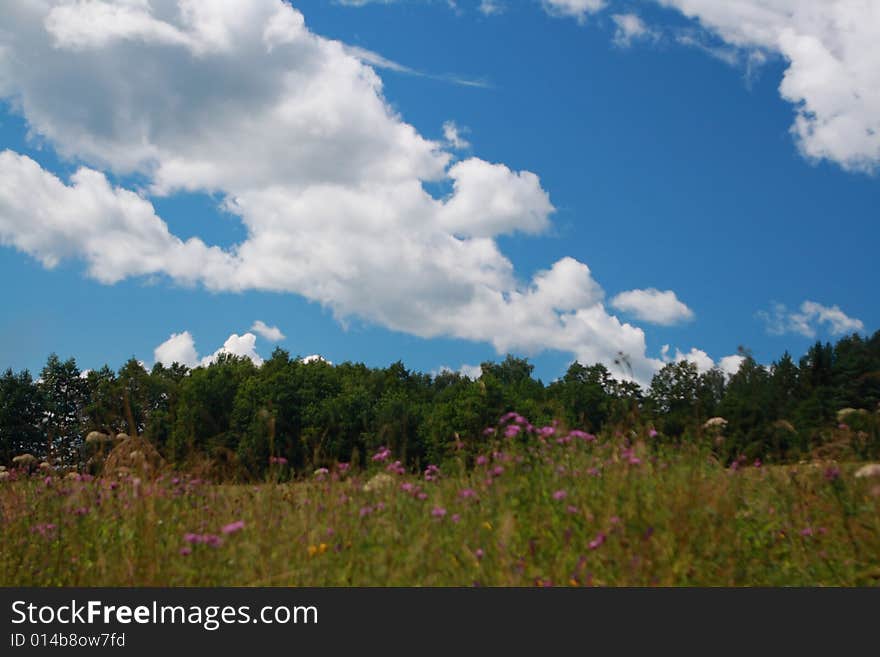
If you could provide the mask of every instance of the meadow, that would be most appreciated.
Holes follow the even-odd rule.
[[[650,429],[593,434],[552,425],[534,428],[525,418],[510,412],[472,449],[464,446],[440,467],[406,468],[383,447],[368,455],[361,469],[341,463],[293,478],[284,458],[273,458],[264,482],[244,484],[212,483],[170,468],[149,477],[132,470],[98,477],[74,473],[12,471],[0,483],[0,584],[7,586],[837,586],[872,586],[880,583],[880,478],[855,476],[862,463],[832,461],[770,466],[741,458],[725,465],[696,444],[663,444]]]

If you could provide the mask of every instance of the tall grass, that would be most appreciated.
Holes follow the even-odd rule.
[[[880,480],[853,478],[855,464],[764,467],[741,462],[725,469],[698,448],[657,445],[649,435],[601,435],[533,428],[519,417],[508,417],[478,453],[457,453],[439,472],[405,473],[386,450],[375,453],[366,470],[355,472],[342,466],[283,483],[285,463],[272,463],[272,479],[258,485],[216,485],[171,471],[154,480],[133,476],[60,478],[46,474],[14,475],[0,484],[0,584],[51,586],[256,586],[464,586],[875,585],[880,583]]]

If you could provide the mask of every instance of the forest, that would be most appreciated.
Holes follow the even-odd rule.
[[[342,462],[358,466],[381,447],[414,471],[428,463],[442,463],[452,455],[477,454],[489,428],[505,413],[515,410],[536,427],[552,424],[593,433],[646,431],[660,444],[705,443],[720,463],[789,463],[813,457],[867,459],[880,457],[880,330],[869,337],[852,334],[832,343],[817,342],[797,361],[787,352],[767,367],[757,362],[744,348],[741,368],[731,377],[717,369],[701,372],[688,360],[664,365],[645,390],[632,381],[616,379],[604,365],[573,363],[561,378],[548,384],[534,378],[529,360],[508,355],[502,362],[484,362],[477,380],[447,370],[435,376],[408,370],[400,361],[381,369],[350,362],[334,365],[318,359],[307,362],[278,347],[259,368],[248,359],[224,354],[206,368],[156,364],[150,371],[133,358],[116,371],[108,367],[82,372],[74,359],[63,360],[52,353],[36,379],[29,371],[6,370],[0,378],[0,463],[9,464],[16,455],[29,454],[55,468],[86,472],[99,467],[95,446],[86,439],[91,432],[136,434],[147,438],[167,462],[215,480],[261,480],[274,463],[285,463],[287,476]]]

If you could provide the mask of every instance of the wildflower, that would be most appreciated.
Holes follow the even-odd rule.
[[[839,423],[838,425],[838,429],[843,430],[845,430],[844,431],[849,429],[849,426],[845,423]]]
[[[502,473],[503,475],[504,469],[502,466],[498,465],[499,466],[496,466],[492,469],[491,474],[496,477],[501,476]]]
[[[556,428],[553,426],[545,426],[540,428],[539,428],[537,432],[539,436],[544,437],[552,437],[556,432]]]
[[[470,488],[466,488],[461,490],[459,494],[461,498],[467,499],[476,498],[477,494],[475,490]]]
[[[379,462],[387,460],[391,455],[391,451],[384,446],[380,446],[377,452],[372,457],[373,462]]]
[[[401,475],[405,474],[406,470],[399,459],[394,462],[386,466],[386,471]]]
[[[239,520],[228,524],[222,527],[221,532],[224,534],[230,534],[235,533],[239,531],[244,528],[244,520]]]
[[[330,473],[327,467],[322,467],[315,470],[313,474],[317,479],[322,480]]]
[[[565,499],[567,495],[567,491],[561,489],[556,491],[553,494],[553,499],[559,501]]]
[[[810,536],[812,536],[814,532],[812,528],[810,527],[806,527],[800,531],[800,535],[805,537]]]
[[[215,548],[219,547],[222,543],[222,540],[219,536],[211,534],[207,534],[203,536],[203,542],[208,545]]]
[[[198,543],[202,542],[200,535],[193,533],[185,533],[184,536],[184,541],[188,543]]]
[[[488,462],[488,458],[484,455],[479,455],[476,459],[475,461],[476,465],[481,466],[486,465]]]
[[[424,477],[426,481],[433,481],[439,478],[439,467],[430,463],[424,471]]]
[[[494,434],[497,430],[493,427],[487,427],[487,428],[482,431],[484,432],[482,432],[484,436],[488,436]]]
[[[587,470],[587,474],[594,477],[599,477],[600,473],[599,469],[595,467],[592,467]]]
[[[269,460],[269,464],[285,465],[288,463],[288,459],[282,456],[271,456]]]
[[[328,548],[328,545],[325,543],[321,543],[317,545],[310,545],[307,550],[310,557],[315,557],[313,556],[324,554]]]
[[[835,465],[831,465],[825,469],[824,474],[825,479],[832,482],[839,479],[841,473],[839,468]]]
[[[648,436],[651,438],[656,438],[659,434],[659,433],[656,429],[652,427],[648,432]]]
[[[346,462],[341,462],[337,463],[336,469],[341,472],[347,472],[350,468],[350,464]]]
[[[382,511],[386,508],[384,502],[380,501],[375,505],[375,510],[378,511]]]
[[[401,490],[408,493],[412,493],[415,489],[415,487],[413,483],[409,482],[404,482],[401,486]]]
[[[417,499],[422,500],[422,501],[428,498],[428,494],[420,491],[416,494]]]
[[[588,544],[589,549],[593,550],[597,549],[602,545],[603,545],[606,539],[606,535],[601,532]]]
[[[435,507],[431,510],[431,515],[434,517],[440,518],[444,517],[447,513],[446,509],[441,507]]]
[[[505,438],[512,438],[518,435],[521,431],[521,427],[515,424],[511,424],[506,427],[504,434]]]
[[[191,554],[192,553],[192,549],[188,546],[184,546],[179,550],[179,554],[182,556],[187,556]]]
[[[596,436],[587,432],[580,430],[575,429],[575,430],[570,431],[568,435],[573,438],[577,438],[582,440],[586,442],[596,442]]]
[[[477,548],[474,552],[474,556],[479,560],[483,559],[485,555],[484,550],[481,548]]]
[[[573,505],[568,505],[567,508],[567,512],[573,514],[577,514],[579,511],[578,507],[577,507]]]
[[[451,519],[453,523],[458,523],[460,520],[461,519],[460,515],[456,513],[451,516]]]
[[[359,516],[363,518],[364,517],[371,514],[373,512],[373,508],[369,506],[366,506],[361,508],[359,512]]]
[[[753,464],[753,467],[758,468],[762,467],[762,463],[760,459],[758,458],[756,458]]]

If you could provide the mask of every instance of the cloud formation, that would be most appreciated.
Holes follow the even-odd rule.
[[[860,0],[656,0],[662,5],[673,8],[694,19],[733,48],[761,55],[766,52],[781,55],[788,64],[779,88],[780,95],[795,106],[795,120],[791,130],[803,155],[814,160],[828,160],[852,171],[875,171],[880,163],[880,38],[880,3]]]
[[[278,342],[285,339],[285,336],[277,326],[269,326],[261,320],[256,320],[251,327],[251,330],[254,331],[267,340],[273,342]]]
[[[662,362],[647,355],[644,331],[608,313],[601,288],[586,265],[566,257],[523,282],[495,241],[500,234],[545,232],[554,208],[537,175],[473,157],[457,162],[446,144],[425,138],[387,104],[376,71],[342,44],[310,32],[301,13],[282,0],[231,0],[207,3],[194,0],[93,0],[86,2],[7,0],[0,37],[0,92],[25,118],[32,133],[81,166],[66,182],[23,154],[0,152],[0,241],[31,255],[50,268],[69,258],[85,261],[89,275],[107,285],[137,275],[164,275],[175,283],[222,291],[264,290],[299,294],[330,309],[339,320],[353,317],[423,337],[448,336],[491,343],[497,350],[536,353],[549,348],[569,352],[583,362],[613,363],[621,352],[629,358],[635,378],[645,382]],[[173,235],[148,198],[182,192],[215,192],[246,227],[247,239],[228,250]],[[231,336],[222,349],[257,359],[253,333]],[[192,363],[194,347],[181,334],[160,353],[180,354]],[[452,193],[441,199],[429,195],[424,183],[448,182]],[[135,191],[108,180],[110,173],[117,182],[131,176],[143,186]],[[598,3],[571,1],[559,5],[586,12]]]
[[[662,291],[652,288],[621,292],[611,300],[611,306],[622,312],[631,314],[644,321],[661,325],[672,325],[692,320],[694,316],[693,311],[685,304],[679,300],[672,290]]]
[[[862,320],[847,316],[837,305],[831,306],[825,306],[813,301],[807,300],[801,304],[799,312],[790,311],[784,304],[775,303],[770,311],[758,311],[757,316],[765,323],[767,332],[772,335],[797,334],[810,338],[814,338],[819,328],[824,326],[830,335],[836,336],[865,330]]]

